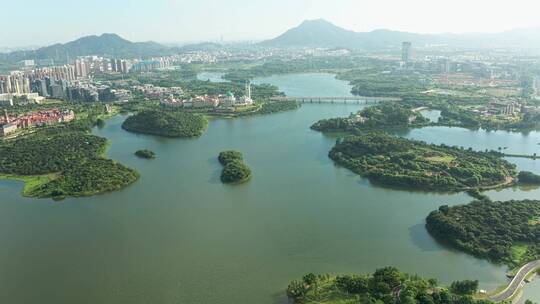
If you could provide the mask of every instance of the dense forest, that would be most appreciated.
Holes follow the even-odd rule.
[[[540,258],[540,220],[540,201],[525,200],[517,201],[512,200],[505,202],[475,201],[469,204],[450,207],[442,206],[437,210],[430,213],[426,221],[426,226],[429,232],[437,239],[478,257],[501,263],[505,263],[511,266],[517,266],[529,261]]]
[[[360,135],[339,139],[329,155],[335,162],[377,183],[395,187],[404,187],[423,190],[440,191],[459,191],[477,188],[481,189],[491,187],[510,185],[516,173],[515,166],[503,159],[499,153],[493,152],[476,152],[471,149],[465,149],[443,145],[439,146],[392,136],[385,133],[370,132]]]
[[[351,114],[351,116],[346,118],[340,118],[324,119],[317,122],[311,126],[312,129],[324,132],[350,132],[366,130],[370,130],[388,128],[413,127],[421,127],[429,124],[429,120],[423,116],[418,112],[413,111],[410,107],[396,103],[388,102],[384,102],[374,106],[365,108],[356,114]]]
[[[426,279],[416,275],[403,273],[393,267],[378,268],[372,275],[348,275],[336,276],[307,274],[300,280],[291,281],[287,289],[287,296],[295,303],[313,304],[318,303],[334,304],[353,303],[376,304],[394,304],[398,303],[411,304],[486,304],[492,303],[486,300],[475,300],[472,295],[476,293],[478,286],[478,281],[465,280],[453,282],[450,288],[439,287],[436,279]]]
[[[380,97],[400,97],[409,94],[419,93],[428,89],[428,80],[421,78],[426,76],[410,75],[404,75],[382,74],[378,69],[373,71],[365,70],[354,70],[343,72],[338,74],[338,78],[349,81],[353,87],[351,92],[355,95],[373,97],[373,96]]]
[[[156,135],[168,137],[196,137],[202,135],[207,125],[207,119],[203,116],[180,111],[148,110],[144,110],[136,114],[127,118],[122,125],[125,130],[137,133],[140,133]]]
[[[223,168],[221,175],[221,181],[224,183],[241,183],[247,181],[251,176],[251,171],[249,167],[244,163],[243,156],[239,151],[224,151],[220,153],[218,157],[218,161],[222,164]]]
[[[139,176],[137,172],[113,161],[101,157],[107,147],[106,139],[94,136],[81,131],[77,131],[77,123],[67,128],[61,126],[42,130],[26,136],[11,140],[0,142],[0,174],[20,176],[42,175],[56,173],[56,178],[44,184],[38,185],[25,194],[34,197],[54,197],[59,198],[69,196],[85,196],[120,189],[136,181]]]

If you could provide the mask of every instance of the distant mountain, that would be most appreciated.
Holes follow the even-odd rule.
[[[297,27],[291,29],[276,38],[262,42],[261,45],[274,46],[283,46],[281,47],[294,46],[321,47],[343,47],[352,45],[357,46],[357,33],[355,32],[343,29],[323,19],[317,20],[307,20]]]
[[[416,45],[422,46],[427,45],[445,45],[457,47],[482,48],[501,47],[508,47],[532,49],[540,48],[540,28],[521,29],[500,33],[489,34],[485,33],[465,34],[419,34],[381,29],[368,32],[355,32],[341,28],[323,19],[305,21],[300,25],[287,31],[281,35],[273,39],[261,42],[260,46],[275,47],[340,47],[354,49],[376,49],[390,47],[398,47],[404,41],[409,41]]]
[[[56,44],[38,49],[33,51],[18,51],[3,55],[9,61],[16,61],[26,59],[53,59],[59,62],[64,62],[68,57],[73,58],[79,56],[94,55],[127,58],[144,57],[171,54],[175,49],[164,46],[154,42],[132,42],[122,38],[116,34],[103,34],[99,36],[88,36],[63,44]]]

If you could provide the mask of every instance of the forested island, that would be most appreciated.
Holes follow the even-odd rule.
[[[417,275],[404,273],[393,267],[378,268],[372,275],[344,275],[338,276],[307,274],[300,280],[291,281],[287,289],[287,295],[294,303],[313,304],[325,303],[330,304],[353,303],[373,303],[436,304],[486,304],[492,302],[485,300],[479,300],[472,298],[478,288],[478,281],[474,280],[454,281],[449,288],[439,286],[436,279],[426,279]]]
[[[202,135],[207,126],[208,122],[204,116],[180,111],[150,110],[143,110],[127,118],[122,125],[122,128],[131,132],[155,135],[167,137],[196,137]]]
[[[221,182],[229,184],[235,184],[242,183],[248,180],[251,176],[251,171],[249,167],[244,163],[243,156],[240,152],[236,151],[222,151],[218,157],[218,161],[222,164],[223,168],[221,175]]]
[[[70,196],[87,196],[120,189],[132,183],[138,179],[139,175],[136,171],[103,157],[108,144],[107,140],[87,133],[84,128],[85,122],[81,121],[70,125],[46,129],[11,140],[0,141],[0,176],[15,179],[19,179],[27,182],[23,192],[25,196],[42,198],[51,197],[59,199]]]
[[[540,185],[540,176],[528,171],[520,171],[518,175],[518,180],[520,184],[533,185]]]
[[[534,200],[517,201],[513,200],[505,202],[475,201],[469,204],[450,207],[445,205],[430,213],[426,220],[426,226],[428,230],[435,238],[456,248],[479,257],[498,263],[505,263],[512,267],[520,266],[527,262],[540,258],[540,201]]]
[[[473,189],[486,189],[512,185],[517,172],[514,165],[503,159],[498,152],[477,152],[470,149],[465,149],[443,145],[436,145],[392,136],[382,132],[368,132],[355,136],[350,136],[339,140],[329,153],[330,158],[339,164],[369,179],[373,182],[394,187],[434,191],[461,191]]]
[[[423,116],[419,111],[415,111],[411,108],[397,103],[389,102],[385,102],[374,106],[368,107],[360,111],[356,114],[352,114],[348,117],[342,118],[334,118],[321,120],[312,125],[311,128],[318,131],[327,132],[351,132],[369,130],[394,128],[413,127],[421,127],[429,124],[429,120]]]
[[[151,151],[152,150],[142,149],[144,150],[139,150],[134,153],[137,157],[142,158],[149,159],[153,159],[156,157],[155,152]]]
[[[300,103],[296,101],[282,101],[278,102],[266,102],[262,103],[261,107],[257,113],[260,114],[269,114],[276,113],[293,110],[300,108]]]

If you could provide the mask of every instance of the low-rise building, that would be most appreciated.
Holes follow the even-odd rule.
[[[1,125],[0,128],[0,135],[5,136],[17,131],[18,127],[16,123],[6,123],[8,124]]]

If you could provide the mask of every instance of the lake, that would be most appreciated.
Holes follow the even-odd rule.
[[[472,199],[463,193],[450,195],[392,190],[375,186],[347,170],[334,165],[326,155],[337,139],[311,130],[309,126],[319,119],[347,115],[362,109],[361,105],[329,104],[305,104],[299,110],[264,116],[212,120],[205,134],[196,139],[172,139],[128,133],[120,128],[125,116],[114,117],[94,133],[113,141],[107,156],[140,171],[141,180],[121,191],[85,198],[71,198],[60,202],[23,198],[20,194],[22,183],[0,180],[0,302],[53,304],[74,303],[211,303],[286,303],[285,290],[289,282],[307,273],[366,273],[388,265],[436,279],[446,284],[459,279],[479,279],[483,289],[491,289],[505,282],[505,268],[441,246],[428,235],[424,227],[424,220],[428,213],[443,204],[455,205],[468,202]],[[533,152],[539,149],[540,136],[536,132],[525,135],[511,133],[472,131],[456,128],[425,128],[404,132],[402,136],[436,142],[441,141],[480,149],[507,146],[509,152]],[[328,74],[299,74],[256,79],[255,83],[268,82],[277,85],[289,95],[350,95],[350,86]],[[221,167],[217,160],[218,152],[228,149],[240,150],[254,174],[247,184],[232,186],[220,184],[219,177]],[[517,189],[488,192],[492,198],[538,198],[539,190]],[[142,148],[154,150],[158,157],[154,160],[139,159],[132,154]],[[519,166],[540,173],[540,166],[531,160],[518,160]]]

